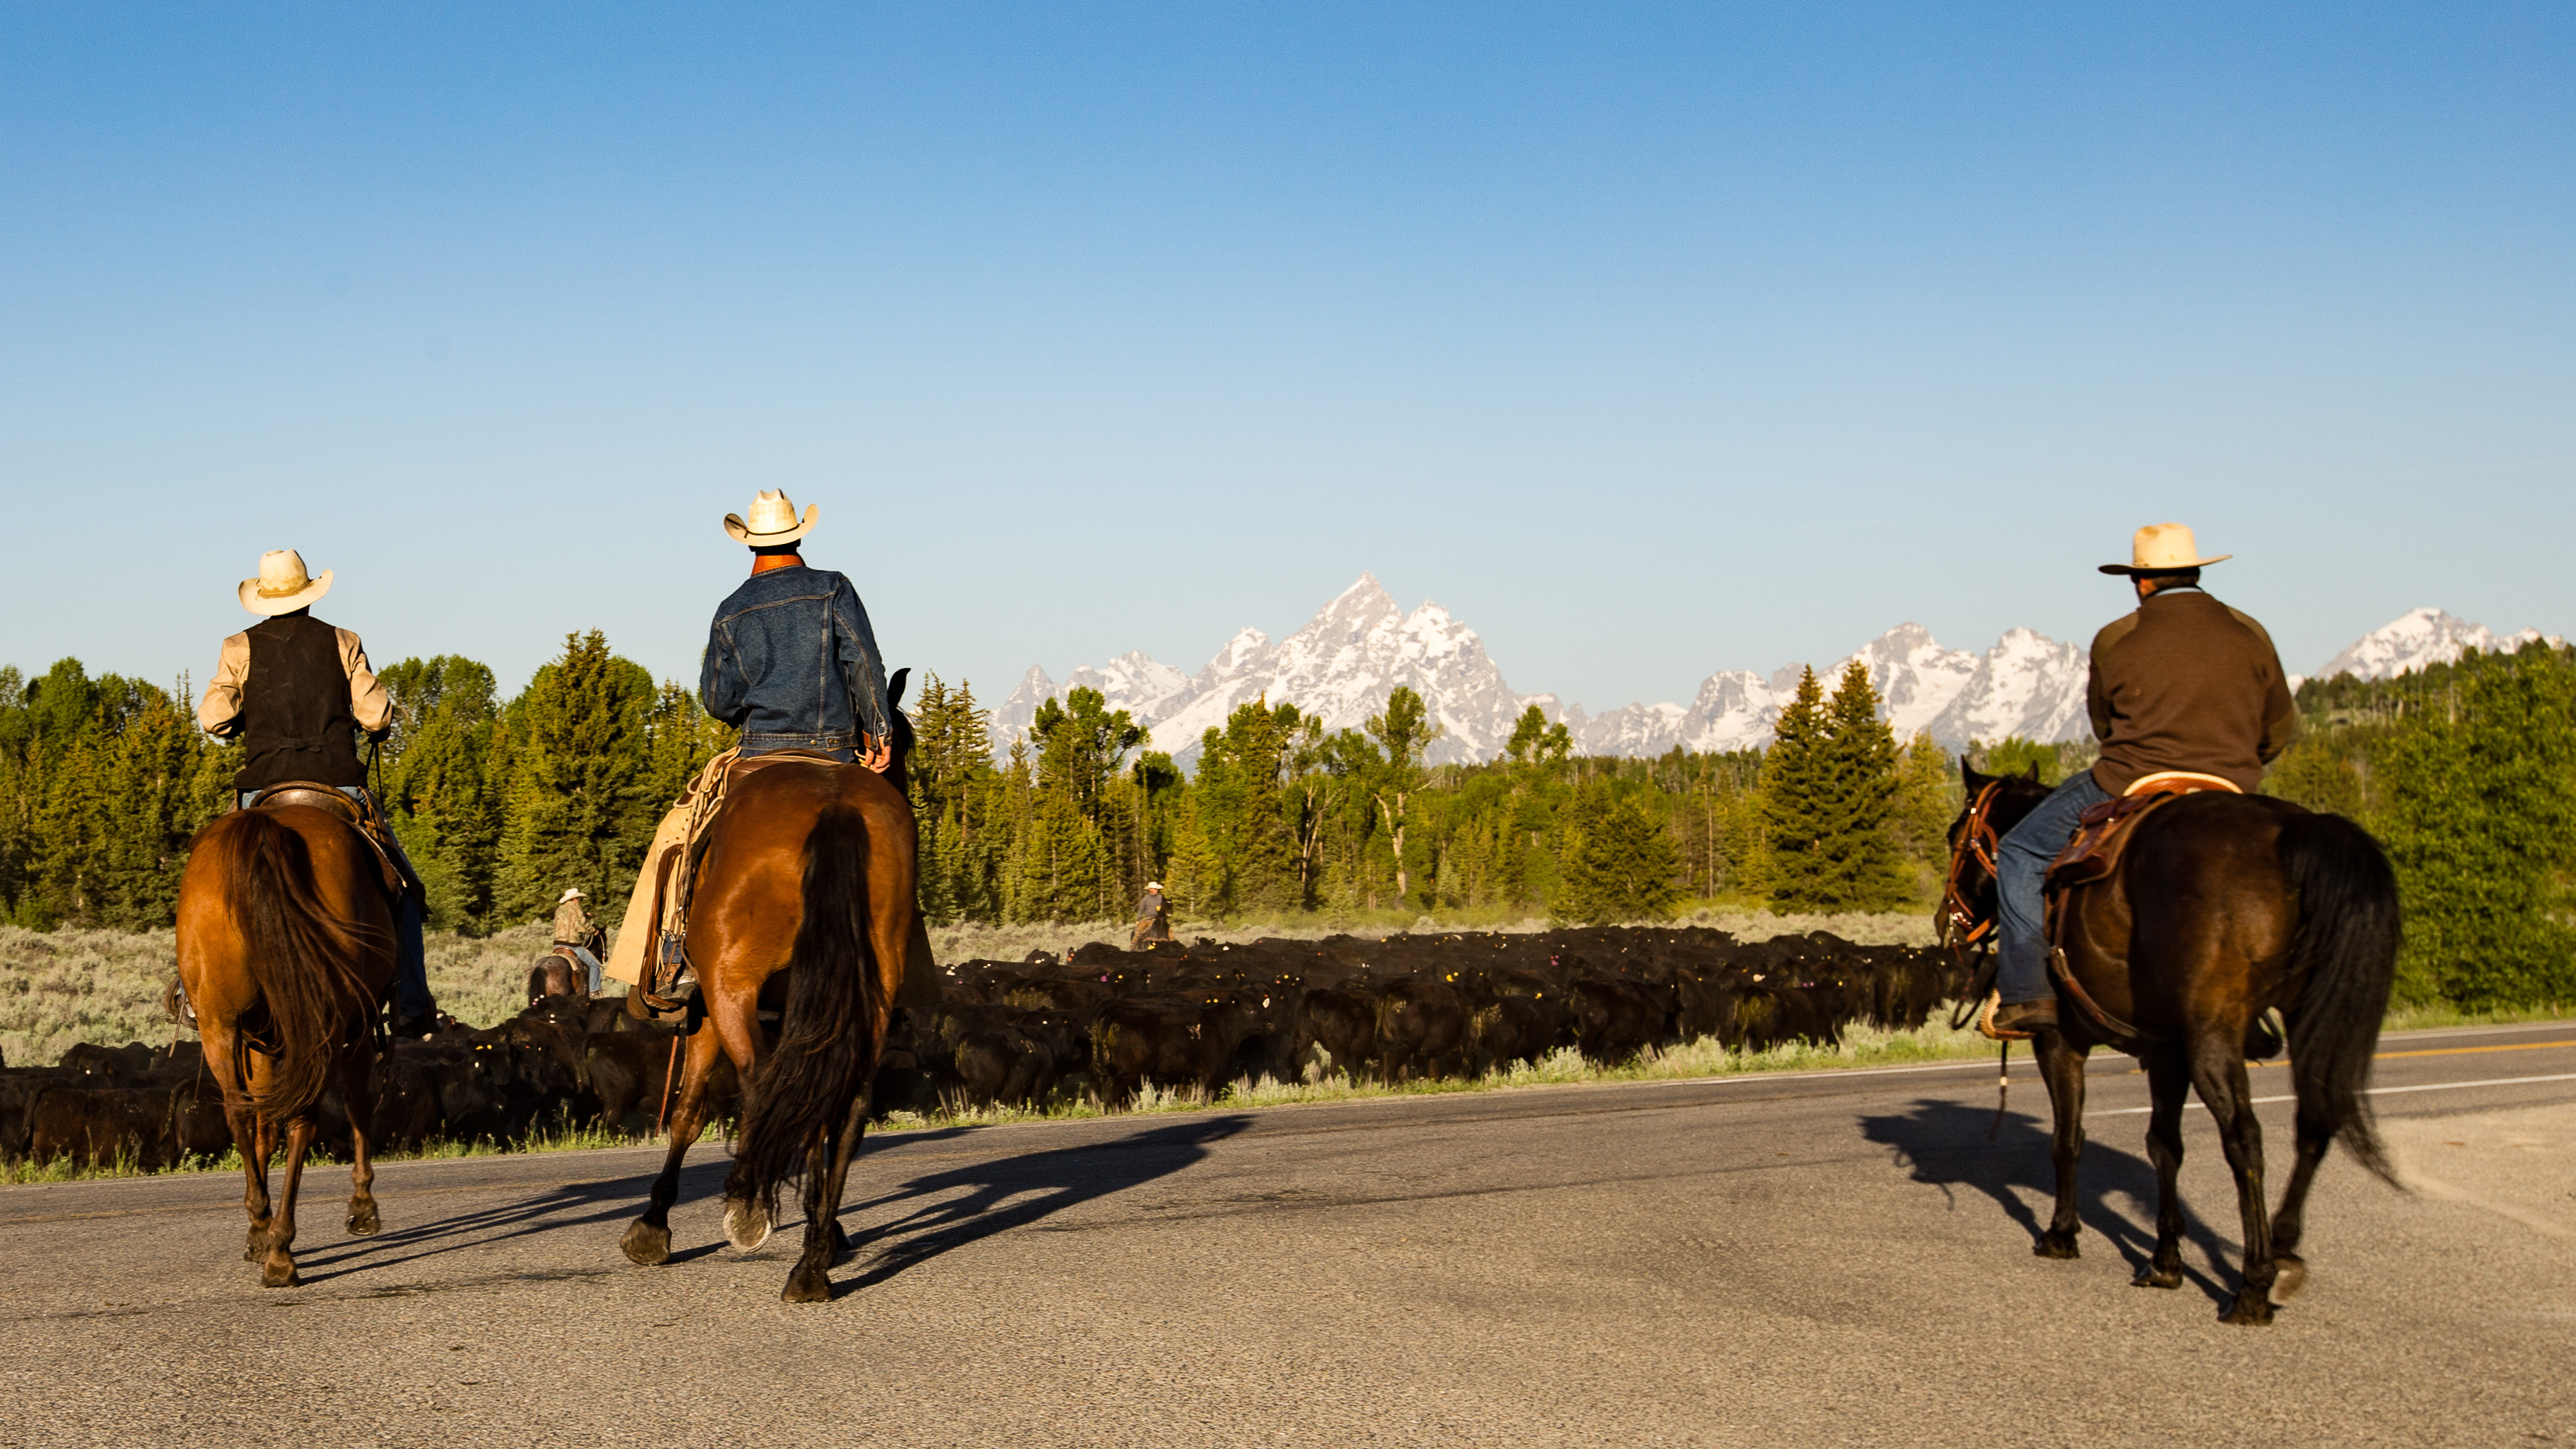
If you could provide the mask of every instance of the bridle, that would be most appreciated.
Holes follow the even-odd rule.
[[[1945,882],[1940,921],[1940,938],[1965,966],[1974,948],[1997,924],[1992,916],[1980,920],[1962,892],[1961,881],[1966,864],[1972,859],[1991,876],[1996,875],[2000,837],[1988,817],[2002,782],[1996,779],[1983,785],[1970,805],[1965,818],[1962,839],[1954,846]]]

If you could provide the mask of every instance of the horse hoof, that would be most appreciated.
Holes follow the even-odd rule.
[[[2080,1258],[2080,1250],[2074,1233],[2051,1230],[2043,1233],[2033,1249],[2034,1255],[2044,1258],[2060,1260],[2071,1260]]]
[[[264,1264],[262,1274],[262,1285],[269,1288],[284,1288],[298,1286],[300,1279],[296,1266],[291,1259],[281,1261],[273,1259]]]
[[[2170,1290],[2180,1288],[2183,1274],[2177,1269],[2158,1269],[2152,1266],[2140,1269],[2133,1279],[2131,1286],[2156,1288]]]
[[[829,1302],[831,1295],[828,1275],[820,1269],[809,1271],[800,1267],[789,1279],[782,1293],[783,1301],[791,1303],[814,1303]]]
[[[2276,1259],[2277,1273],[2269,1294],[2270,1301],[2275,1305],[2287,1303],[2304,1288],[2306,1273],[2304,1262],[2294,1255],[2281,1255]]]
[[[350,1211],[346,1224],[346,1229],[352,1236],[367,1237],[375,1235],[380,1229],[380,1218],[375,1206],[370,1203]]]
[[[758,1203],[749,1200],[736,1199],[727,1201],[725,1223],[728,1240],[735,1249],[747,1253],[761,1247],[772,1235],[773,1227],[767,1214]]]
[[[2223,1315],[2221,1321],[2228,1324],[2242,1326],[2263,1326],[2272,1323],[2272,1306],[2268,1300],[2258,1297],[2249,1302],[2241,1296],[2237,1303]]]
[[[667,1227],[655,1226],[639,1220],[627,1230],[622,1240],[621,1249],[631,1261],[642,1266],[661,1266],[668,1262],[670,1237]]]

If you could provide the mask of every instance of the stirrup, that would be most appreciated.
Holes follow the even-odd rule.
[[[198,1018],[181,981],[174,980],[166,992],[164,1004],[165,1011],[173,1022],[191,1030],[198,1029]]]
[[[2000,1007],[2000,990],[1990,990],[1978,1011],[1975,1026],[1979,1034],[1990,1040],[2002,1042],[2032,1040],[2033,1033],[1998,1029],[1994,1024],[1994,1018]]]

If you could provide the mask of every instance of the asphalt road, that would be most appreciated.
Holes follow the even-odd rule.
[[[2040,1261],[2028,1249],[2049,1197],[2043,1094],[2024,1068],[2000,1142],[1990,1147],[1991,1065],[1576,1088],[882,1136],[855,1169],[845,1221],[860,1241],[832,1305],[782,1305],[792,1231],[748,1257],[717,1246],[722,1147],[701,1148],[674,1222],[677,1262],[641,1270],[616,1250],[659,1153],[634,1150],[389,1165],[377,1182],[387,1231],[368,1241],[340,1234],[341,1172],[309,1182],[300,1288],[267,1292],[242,1260],[238,1179],[210,1176],[0,1188],[0,1444],[1315,1444],[2535,1443],[2576,1435],[2576,1025],[2389,1037],[2374,1099],[2418,1190],[2402,1195],[2332,1160],[2311,1209],[2309,1288],[2265,1330],[2216,1322],[2234,1273],[2234,1200],[2205,1113],[2190,1114],[2188,1284],[2171,1293],[2126,1286],[2150,1239],[2153,1179],[2142,1153],[2145,1083],[2124,1057],[2096,1059],[2081,1262]],[[2277,1160],[2287,1154],[2289,1103],[2264,1107]],[[2285,1073],[2259,1068],[2258,1091],[2286,1095]]]

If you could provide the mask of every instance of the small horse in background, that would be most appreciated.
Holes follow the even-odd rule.
[[[782,1184],[802,1175],[806,1238],[781,1297],[790,1302],[829,1301],[829,1269],[849,1243],[836,1218],[849,1165],[859,1148],[873,1084],[916,927],[916,823],[901,784],[911,729],[898,712],[892,724],[894,761],[883,775],[862,765],[793,758],[765,762],[741,775],[711,827],[687,919],[685,948],[697,974],[705,1016],[686,1039],[686,1066],[670,1121],[666,1164],[620,1246],[632,1262],[653,1267],[669,1261],[668,1217],[684,1156],[705,1126],[709,1081],[720,1059],[731,1059],[745,1091],[733,1168],[726,1184],[725,1232],[734,1247],[748,1252],[770,1237]],[[778,1039],[766,1042],[759,1015],[765,996],[779,1008]],[[891,682],[890,699],[900,699],[905,671]]]
[[[336,1076],[343,1093],[356,1146],[346,1230],[360,1237],[379,1231],[370,1150],[377,1021],[395,972],[393,922],[375,854],[346,819],[314,805],[287,804],[232,811],[211,822],[192,840],[177,907],[176,942],[180,976],[196,1014],[206,1065],[223,1096],[227,1125],[244,1164],[249,1225],[244,1260],[261,1263],[263,1285],[287,1288],[299,1280],[291,1250],[302,1167],[318,1126],[314,1108]],[[283,1127],[286,1153],[282,1191],[272,1204],[267,1173]]]
[[[2055,909],[2068,914],[2057,932],[2076,992],[2060,983],[2059,1027],[2037,1033],[2032,1044],[2054,1107],[2055,1214],[2033,1251],[2050,1259],[2079,1257],[2075,1178],[2083,1143],[2084,1061],[2096,1044],[2137,1056],[2150,1076],[2148,1150],[2159,1184],[2156,1249],[2134,1285],[2178,1288],[2183,1220],[2177,1189],[2187,1091],[2196,1090],[2214,1118],[2238,1189],[2245,1259],[2243,1283],[2224,1321],[2260,1325],[2305,1283],[2305,1264],[2298,1254],[2306,1195],[2329,1146],[2338,1139],[2371,1172],[2396,1185],[2364,1094],[2393,980],[2400,922],[2395,875],[2377,842],[2356,823],[2270,797],[2213,791],[2185,795],[2144,814],[2111,876],[2073,890]],[[1952,882],[1940,923],[1945,935],[1982,936],[1995,919],[1991,847],[2049,793],[2034,775],[1988,777],[1962,764],[1968,806],[1951,828]],[[2261,1020],[2272,1009],[2286,1022],[2296,1103],[2296,1161],[2277,1216],[2265,1212],[2263,1143],[2246,1071],[2247,1052],[2279,1049]]]

